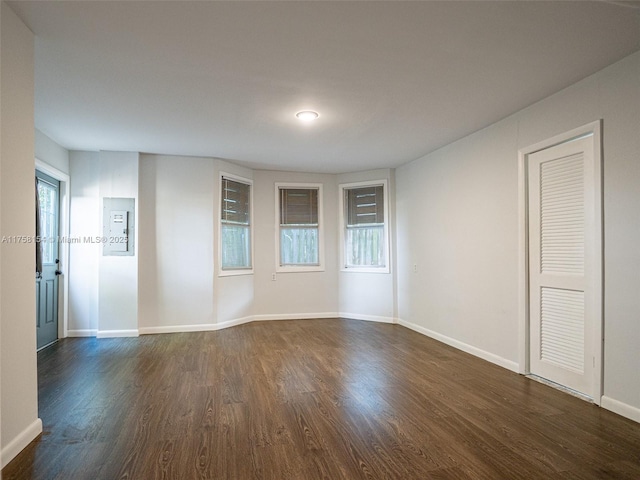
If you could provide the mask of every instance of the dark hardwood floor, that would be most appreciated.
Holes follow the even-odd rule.
[[[215,332],[156,335],[119,339],[66,339],[38,354],[40,413],[45,432],[2,471],[2,479],[108,479],[278,479],[640,479],[640,425],[588,403],[461,352],[397,325],[335,319],[253,323]]]

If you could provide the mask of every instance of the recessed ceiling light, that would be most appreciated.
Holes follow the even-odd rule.
[[[301,111],[296,114],[296,116],[299,120],[307,122],[312,121],[318,118],[319,116],[318,112],[312,111]]]

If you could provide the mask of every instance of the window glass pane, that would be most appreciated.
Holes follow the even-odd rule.
[[[384,209],[383,186],[379,185],[377,186],[371,186],[347,189],[345,194],[346,206],[347,225],[384,224]]]
[[[384,189],[384,185],[368,185],[359,187],[348,188],[344,189],[344,212],[345,224],[344,259],[345,267],[386,267],[386,249]]]
[[[221,218],[224,223],[231,223],[248,225],[250,222],[250,185],[224,178],[222,180],[222,205]]]
[[[384,249],[385,236],[384,235],[384,226],[357,227],[350,227],[346,229],[345,259],[347,267],[366,267],[370,266],[379,267],[385,266]]]
[[[55,187],[43,181],[38,181],[38,191],[40,207],[40,232],[43,255],[43,264],[51,264],[55,263],[56,257],[56,238],[57,234],[56,229],[57,224],[56,213],[56,207],[57,197]]]
[[[221,229],[222,269],[232,269],[251,268],[250,228],[248,226],[232,225],[227,225],[223,224]]]
[[[280,235],[281,265],[319,265],[318,232],[318,228],[281,228]]]
[[[220,240],[221,256],[221,270],[250,269],[252,265],[251,255],[250,206],[251,185],[249,184],[223,177],[221,184],[221,236]]]
[[[286,265],[319,265],[319,215],[318,210],[319,188],[294,188],[280,188],[279,192],[280,198],[280,265]]]
[[[280,191],[280,225],[318,225],[318,189],[282,188]]]

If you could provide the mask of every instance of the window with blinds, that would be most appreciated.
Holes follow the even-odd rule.
[[[344,268],[379,268],[386,267],[385,198],[385,189],[383,184],[343,187],[344,217]]]
[[[221,183],[221,233],[220,237],[221,261],[221,267],[222,271],[252,269],[251,250],[251,184],[222,176]]]
[[[289,187],[279,186],[278,190],[279,200],[279,234],[280,266],[320,266],[320,238],[319,211],[320,187],[311,188]]]

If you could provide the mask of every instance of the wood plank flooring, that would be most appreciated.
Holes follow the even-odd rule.
[[[38,354],[40,415],[45,432],[2,471],[3,479],[92,480],[203,479],[640,479],[640,425],[583,401],[456,350],[400,326],[341,319],[257,322],[215,332],[156,335],[119,339],[66,339]]]

